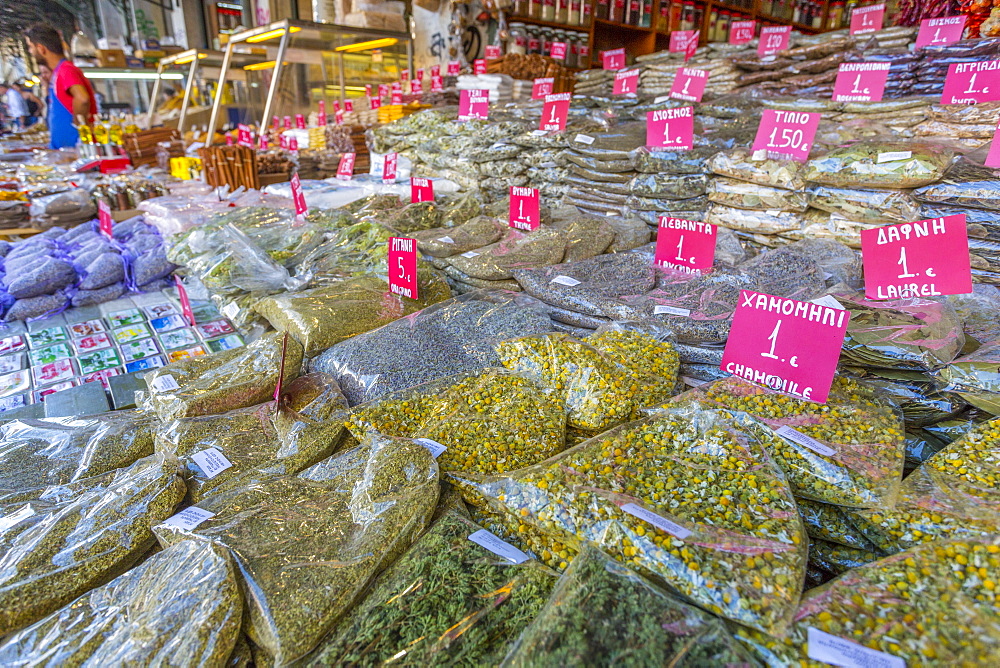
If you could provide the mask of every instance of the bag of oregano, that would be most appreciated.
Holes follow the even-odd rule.
[[[309,666],[392,664],[414,666],[443,665],[497,665],[506,653],[511,642],[542,608],[558,578],[554,572],[508,546],[499,547],[510,551],[511,559],[497,554],[476,541],[495,543],[496,538],[466,519],[450,513],[443,516],[375,581],[368,593],[301,664]]]
[[[791,620],[805,574],[807,539],[789,486],[754,433],[741,426],[751,419],[689,403],[663,410],[658,416],[623,424],[540,464],[497,477],[452,474],[452,478],[470,504],[488,504],[515,533],[520,521],[576,549],[589,542],[642,574],[659,578],[685,597],[711,612],[752,627],[780,633]]]
[[[277,665],[289,664],[310,652],[344,613],[351,609],[374,576],[386,568],[424,531],[438,501],[439,487],[437,465],[425,447],[412,441],[370,434],[360,446],[328,458],[294,476],[282,476],[214,495],[153,528],[164,547],[191,537],[228,548],[240,572],[247,607],[244,628],[252,641]]]
[[[573,561],[542,610],[520,636],[503,662],[504,668],[582,666],[618,666],[624,668],[645,668],[649,666],[673,666],[677,667],[754,665],[755,661],[728,631],[722,621],[676,598],[593,547],[587,545]]]
[[[124,665],[223,665],[233,651],[241,624],[242,599],[229,556],[218,547],[196,541],[184,541],[156,554],[106,585],[94,589],[44,619],[6,638],[0,645],[0,662],[4,665],[80,665],[101,666]]]
[[[0,586],[0,633],[5,634],[35,622],[112,577],[131,567],[155,543],[150,527],[171,515],[185,494],[176,459],[153,455],[139,460],[129,467],[64,485],[49,486],[32,499],[0,505],[0,573],[4,573]]]
[[[891,655],[902,665],[937,667],[994,665],[1000,652],[1000,615],[995,584],[1000,578],[1000,537],[989,536],[980,538],[946,539],[915,547],[857,568],[805,594],[788,634],[781,638],[748,629],[738,629],[738,637],[771,666],[801,666],[820,668],[829,664],[812,658],[812,653],[836,643],[846,643],[846,653],[860,653],[864,647]],[[881,665],[891,665],[887,656],[864,657]]]
[[[269,477],[294,474],[332,454],[340,443],[347,406],[336,382],[324,373],[303,375],[284,386],[280,403],[270,402],[217,415],[183,418],[161,425],[156,432],[156,448],[180,458],[191,501],[197,503],[206,496]]]

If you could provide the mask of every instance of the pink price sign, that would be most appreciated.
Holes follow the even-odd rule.
[[[548,77],[546,78],[538,78],[534,79],[532,90],[532,99],[543,99],[548,95],[552,94],[554,86],[554,77]]]
[[[356,153],[343,153],[339,161],[336,177],[339,180],[348,181],[352,180],[356,157]]]
[[[490,60],[494,59],[498,59],[502,57],[502,51],[500,45],[487,45],[485,48],[485,59]]]
[[[730,24],[729,43],[735,45],[741,45],[749,42],[753,39],[756,26],[756,21],[735,21]]]
[[[962,14],[954,16],[922,20],[915,45],[917,49],[927,46],[942,46],[962,39],[967,19],[966,15]]]
[[[693,131],[694,107],[682,107],[647,112],[647,145],[650,149],[689,150],[693,148]]]
[[[365,97],[372,97],[372,92],[373,90],[371,85],[367,84],[364,89]],[[385,93],[380,92],[383,90],[384,84],[379,86],[380,96]]]
[[[716,247],[717,229],[715,225],[698,221],[693,221],[665,216],[659,216],[656,247],[654,259],[657,265],[687,273],[700,274],[708,271],[713,267]]]
[[[296,172],[290,180],[292,198],[294,205],[294,210],[297,217],[305,216],[308,210],[298,173]]]
[[[289,138],[288,145],[289,150],[294,151],[298,151],[299,149],[297,138],[293,136]]]
[[[882,29],[885,4],[879,4],[859,7],[855,7],[851,13],[850,26],[849,34],[854,35],[872,33]]]
[[[564,42],[552,42],[550,46],[550,57],[555,60],[564,61],[567,53],[567,44]]]
[[[381,97],[368,97],[369,105],[370,109],[375,110],[381,107]]]
[[[864,62],[862,63],[844,63],[840,64],[834,88],[833,99],[840,102],[876,102],[882,99],[890,68],[890,62]]]
[[[812,302],[805,302],[742,289],[720,367],[725,372],[780,392],[818,403],[826,403],[836,369],[851,313],[845,309]]]
[[[561,93],[546,96],[544,103],[539,127],[539,131],[550,132],[563,132],[565,129],[571,97],[571,93]]]
[[[177,290],[183,316],[190,326],[194,327],[195,321],[193,311],[188,294],[180,276],[175,274],[175,286]]]
[[[113,220],[109,204],[103,200],[99,200],[98,205],[98,211],[99,229],[101,233],[105,235],[108,239],[112,239],[113,227]]]
[[[771,56],[779,52],[788,48],[791,30],[791,26],[763,26],[761,30],[758,48],[758,55],[761,57]]]
[[[789,159],[804,163],[808,158],[821,117],[819,113],[776,110],[765,109],[752,147],[752,159],[772,158],[777,159]]]
[[[278,116],[274,115],[272,119],[272,127],[275,131],[279,128],[280,124],[280,120]]]
[[[540,221],[540,206],[539,191],[534,188],[511,186],[509,201],[509,226],[522,231],[532,231],[538,228]]]
[[[292,121],[291,116],[285,115],[283,121],[283,125],[285,129],[291,129],[292,127]]]
[[[338,108],[335,112],[335,121],[336,125],[342,125],[344,121],[344,111]]]
[[[245,124],[238,124],[237,143],[240,146],[252,147],[251,132],[249,126]]]
[[[423,81],[425,73],[425,72],[424,68],[418,68],[415,72],[415,80],[419,81]]]
[[[378,98],[384,98],[390,95],[390,89],[389,85],[385,84],[378,84]]]
[[[443,78],[439,75],[431,75],[431,84],[430,88],[431,92],[443,92]]]
[[[418,299],[417,264],[417,245],[416,240],[409,238],[389,237],[387,252],[390,292],[400,296],[412,299]]]
[[[423,91],[423,83],[421,79],[414,79],[410,84],[410,89],[411,94],[416,95],[422,95]]]
[[[410,178],[411,192],[411,203],[430,202],[434,202],[433,182],[428,178]]]
[[[464,90],[460,91],[460,96],[458,118],[459,121],[465,121],[473,119],[480,119],[484,120],[488,118],[489,110],[489,90],[485,89],[477,90]]]
[[[946,76],[941,104],[972,104],[1000,100],[1000,60],[990,60],[977,62],[955,63],[950,65]]]
[[[486,74],[486,59],[476,59],[474,62],[474,75]]]
[[[350,113],[354,111],[354,109],[353,100],[345,100],[344,103],[344,109],[345,113]]]
[[[318,102],[317,125],[323,127],[327,125],[327,118],[326,105],[325,101],[321,100]]]
[[[267,138],[264,134],[260,134],[259,139],[258,150],[268,150],[268,142]]]
[[[613,94],[618,95],[637,95],[639,72],[638,68],[632,70],[624,70],[616,72],[614,76],[613,89]]]
[[[439,65],[433,65],[430,69],[430,74],[432,77],[435,76],[441,76],[441,66]]]
[[[231,135],[227,134],[225,137],[226,146],[232,146],[234,142],[233,143],[233,139]]]
[[[989,151],[984,163],[986,167],[1000,168],[1000,122],[998,122],[998,126],[995,130]]]
[[[973,291],[965,213],[915,222],[882,226],[861,231],[862,256],[864,268],[866,298],[875,300],[935,297],[954,294],[966,294]]]
[[[699,30],[679,30],[670,33],[669,44],[669,52],[674,53],[686,53],[689,47],[689,42],[693,39],[697,42]]]
[[[333,108],[335,112],[341,110],[341,101],[339,100],[334,100],[333,103]]]
[[[400,69],[400,81],[408,81],[410,77],[410,71],[408,68]]]
[[[397,175],[398,153],[391,153],[385,154],[383,162],[382,179],[383,183],[391,183],[395,182]]]
[[[626,59],[625,48],[619,48],[602,52],[602,67],[606,70],[617,70],[625,67]]]
[[[295,124],[297,129],[306,129],[306,122],[303,114],[295,114]]]
[[[393,89],[390,102],[394,105],[402,105],[402,94],[401,90]]]
[[[691,68],[681,67],[675,76],[669,95],[670,98],[693,102],[701,102],[709,75],[709,71]]]
[[[696,30],[693,35],[689,40],[685,52],[684,62],[689,61],[695,54],[700,41],[700,30]]]
[[[460,74],[461,68],[459,61],[449,61],[447,65],[447,76],[457,76]]]

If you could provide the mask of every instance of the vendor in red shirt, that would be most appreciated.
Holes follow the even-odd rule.
[[[48,120],[51,148],[75,147],[80,138],[74,121],[91,123],[97,112],[96,98],[92,87],[79,68],[65,59],[63,43],[59,32],[46,24],[36,24],[25,32],[29,51],[38,63],[47,65],[52,71]]]

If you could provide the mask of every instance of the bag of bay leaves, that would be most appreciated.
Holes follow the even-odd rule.
[[[995,415],[1000,415],[1000,343],[993,343],[984,346],[972,353],[956,360],[933,373],[935,381],[943,392],[954,392],[974,406]]]
[[[40,621],[4,639],[0,646],[0,663],[7,666],[76,665],[103,666],[126,665],[142,666],[161,665],[224,665],[236,645],[241,623],[242,598],[230,558],[223,549],[197,541],[183,541],[150,557],[142,563],[105,585],[92,590]]]
[[[356,602],[374,577],[398,558],[425,529],[437,503],[440,488],[436,463],[425,447],[413,441],[369,434],[360,446],[334,455],[293,476],[276,477],[210,496],[153,528],[163,547],[191,538],[228,548],[237,566],[246,601],[244,630],[255,644],[277,665],[285,665],[306,655]]]
[[[343,430],[343,420],[347,412],[347,403],[334,379],[323,372],[303,375],[283,387],[280,400],[215,415],[182,418],[163,424],[155,432],[156,451],[168,452],[179,458],[191,502],[197,503],[206,496],[278,475],[292,475],[330,455],[337,449]]]

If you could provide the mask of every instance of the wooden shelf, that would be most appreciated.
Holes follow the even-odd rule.
[[[655,32],[653,28],[649,27],[643,27],[601,19],[596,19],[595,17],[594,21],[599,24],[614,28],[617,28],[635,31],[645,33],[651,33]]]
[[[570,25],[522,16],[510,16],[507,20],[509,25],[513,22],[519,22],[528,23],[535,25],[557,29],[570,30],[576,32],[587,32],[591,30],[591,25]]]

